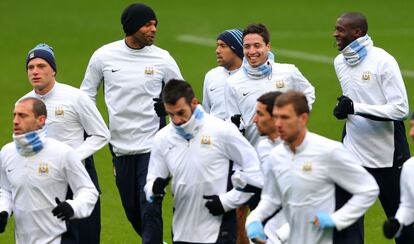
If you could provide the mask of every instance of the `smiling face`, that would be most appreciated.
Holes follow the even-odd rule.
[[[268,57],[268,51],[269,53],[271,47],[270,43],[266,44],[262,36],[256,33],[251,33],[246,35],[243,39],[243,52],[245,57],[249,64],[253,67],[257,67],[263,64],[267,61]]]
[[[346,16],[344,17],[339,17],[336,22],[335,29],[333,35],[336,41],[336,46],[339,51],[343,50],[346,47],[352,42],[363,35],[360,28],[357,28],[353,27],[355,24],[351,18]]]

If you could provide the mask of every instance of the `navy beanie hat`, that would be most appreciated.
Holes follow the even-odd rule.
[[[144,4],[139,3],[135,3],[128,6],[123,12],[121,18],[121,22],[123,26],[123,29],[126,35],[128,36],[134,33],[143,26],[150,21],[153,20],[157,21],[157,19],[154,11],[148,6]]]
[[[217,40],[221,40],[229,46],[234,53],[242,59],[243,59],[244,54],[243,53],[242,34],[243,34],[241,30],[239,29],[232,29],[222,32],[217,38]]]
[[[57,71],[54,54],[54,49],[46,44],[42,43],[40,44],[37,45],[37,46],[30,50],[27,56],[26,61],[26,71],[28,68],[28,64],[30,61],[31,60],[35,58],[41,58],[45,60],[52,68],[55,72]]]

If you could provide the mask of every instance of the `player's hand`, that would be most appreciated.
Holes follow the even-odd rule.
[[[343,119],[347,118],[347,115],[350,114],[354,114],[354,108],[353,101],[348,97],[343,95],[337,98],[338,102],[335,107],[333,113],[335,117],[339,119]]]
[[[221,202],[218,195],[205,195],[202,197],[208,201],[205,203],[205,207],[207,207],[209,211],[213,216],[217,216],[221,215],[225,213],[225,211]]]
[[[154,109],[158,117],[163,117],[167,116],[167,112],[165,110],[164,104],[161,98],[153,98],[154,104]]]
[[[3,211],[1,212],[0,213],[0,233],[3,233],[5,230],[7,224],[8,218],[8,213],[7,211]]]
[[[330,215],[330,214],[323,212],[318,212],[314,218],[313,224],[321,228],[322,229],[331,228],[335,228],[336,226],[333,220]]]
[[[264,229],[262,223],[259,221],[253,221],[253,222],[249,224],[246,228],[247,235],[249,239],[253,241],[255,243],[265,243],[267,238],[264,232]]]
[[[383,227],[383,232],[385,237],[389,239],[393,239],[394,238],[399,237],[400,234],[403,227],[396,218],[390,218],[384,222]]]
[[[61,202],[56,196],[55,200],[57,205],[52,211],[53,215],[55,216],[63,221],[69,220],[74,214],[74,211],[71,205],[65,201]]]
[[[231,115],[230,119],[233,124],[236,125],[236,126],[239,130],[241,122],[241,114],[236,114],[232,116]]]
[[[166,178],[166,179],[159,177],[157,178],[156,178],[153,184],[152,191],[153,191],[153,195],[151,197],[152,202],[162,202],[162,200],[165,194],[165,188],[168,184],[170,179],[170,177]]]

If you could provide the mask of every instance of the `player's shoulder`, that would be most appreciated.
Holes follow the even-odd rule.
[[[17,100],[17,102],[23,99],[31,97],[29,98],[36,98],[37,96],[34,90],[31,90],[31,91],[27,93]]]
[[[9,154],[11,152],[16,152],[17,154],[16,146],[14,142],[10,142],[6,144],[2,147],[0,151],[0,154],[3,158],[3,155]]]
[[[69,151],[74,149],[68,145],[67,144],[53,138],[49,137],[47,137],[44,142],[45,146],[47,146],[51,149],[59,148],[59,151]]]
[[[273,66],[274,70],[293,70],[298,68],[293,64],[285,63],[275,63],[277,62],[273,63]]]
[[[208,78],[213,78],[224,73],[224,68],[220,66],[216,66],[218,67],[215,67],[211,69],[206,73],[205,77]]]
[[[414,169],[414,157],[412,157],[406,161],[403,165],[404,168],[407,168]]]
[[[308,146],[309,149],[313,151],[317,151],[323,154],[325,153],[327,154],[333,152],[337,150],[343,150],[344,148],[343,144],[342,143],[323,136],[317,134],[312,132],[308,131],[306,136],[305,138],[305,142]]]
[[[241,68],[233,74],[227,78],[227,82],[231,85],[240,83],[244,83],[248,78],[243,68]]]
[[[370,57],[374,60],[378,61],[379,62],[396,62],[395,58],[389,53],[385,50],[379,47],[374,47],[376,46],[372,47],[370,51],[369,52]]]
[[[342,53],[339,53],[334,59],[334,65],[338,65],[344,63],[344,58]]]

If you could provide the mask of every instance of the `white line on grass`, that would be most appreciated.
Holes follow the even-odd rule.
[[[282,49],[277,49],[277,54],[283,56],[291,58],[295,58],[308,61],[327,64],[333,64],[333,58],[328,56],[321,55],[308,53],[294,50]],[[216,46],[215,40],[213,39],[202,37],[191,35],[184,34],[177,37],[178,41],[189,43],[201,45],[203,46],[214,47]],[[414,78],[414,71],[410,70],[402,70],[403,76],[410,78]]]

